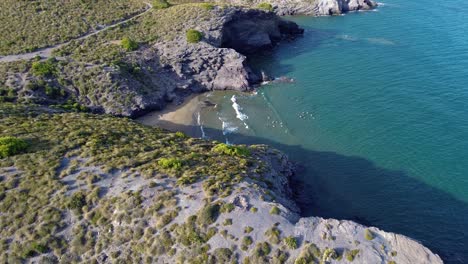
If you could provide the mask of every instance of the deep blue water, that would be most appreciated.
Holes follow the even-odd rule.
[[[305,216],[312,215],[352,220],[409,236],[421,242],[439,255],[448,263],[468,263],[468,22],[468,2],[460,0],[445,1],[399,0],[387,0],[377,11],[352,13],[344,16],[315,18],[307,17],[290,18],[305,28],[305,36],[293,42],[280,44],[272,55],[257,60],[253,64],[274,76],[287,76],[294,79],[294,83],[273,83],[263,86],[256,95],[216,93],[207,96],[218,104],[217,111],[207,110],[202,112],[201,120],[207,136],[216,137],[216,130],[224,130],[224,140],[234,143],[267,143],[275,146],[303,165],[296,178],[299,182],[295,188]],[[240,108],[238,114],[233,107],[232,95]]]

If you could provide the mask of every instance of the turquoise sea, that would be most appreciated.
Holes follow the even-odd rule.
[[[200,114],[199,122],[205,136],[233,143],[266,143],[285,151],[292,159],[301,163],[294,188],[304,216],[317,216],[352,220],[409,236],[421,242],[439,255],[448,263],[468,263],[468,22],[468,2],[460,0],[445,1],[401,0],[386,0],[376,11],[351,13],[344,16],[314,18],[310,17],[290,17],[305,29],[305,35],[296,41],[279,45],[272,54],[254,59],[252,64],[273,76],[294,78],[294,82],[274,82],[262,86],[256,94],[241,94],[230,92],[211,93],[203,96],[219,105],[215,108],[206,108]]]

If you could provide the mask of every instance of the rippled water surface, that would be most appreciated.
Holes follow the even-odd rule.
[[[206,136],[234,143],[267,143],[287,152],[291,158],[302,163],[304,168],[295,176],[300,182],[295,186],[304,214],[353,220],[410,236],[420,241],[437,253],[448,263],[468,263],[468,25],[466,21],[468,2],[459,0],[450,1],[388,0],[376,12],[360,12],[337,17],[312,18],[308,17],[290,18],[306,29],[305,36],[294,42],[281,44],[272,56],[256,60],[253,64],[274,76],[285,76],[293,78],[294,82],[274,82],[263,86],[257,94],[214,93],[206,95],[207,99],[218,104],[215,110],[208,108],[202,111],[200,120]]]

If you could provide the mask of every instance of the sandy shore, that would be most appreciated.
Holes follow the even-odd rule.
[[[182,104],[169,104],[164,110],[151,112],[135,120],[145,125],[162,128],[173,131],[181,131],[191,136],[200,137],[201,135],[197,122],[197,116],[202,107],[199,94],[195,94],[187,97]]]

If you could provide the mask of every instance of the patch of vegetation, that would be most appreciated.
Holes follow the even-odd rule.
[[[242,240],[241,249],[243,249],[245,251],[247,250],[249,246],[253,244],[253,240],[252,237],[248,236],[244,236]]]
[[[134,51],[138,49],[138,43],[132,39],[128,37],[124,37],[121,41],[121,44],[123,48],[127,51]]]
[[[232,212],[235,208],[235,205],[231,203],[224,203],[221,207],[220,209],[221,213],[228,213]]]
[[[364,232],[364,236],[366,240],[370,240],[369,241],[374,239],[375,237],[375,236],[372,231],[368,230],[370,229],[365,229]]]
[[[67,41],[80,36],[102,25],[108,25],[141,12],[147,7],[141,0],[102,0],[96,1],[68,0],[66,5],[59,1],[38,0],[32,1],[2,0],[0,3],[0,9],[2,12],[0,19],[0,55],[4,55],[28,52],[34,51],[40,48],[66,42]]]
[[[228,218],[224,220],[223,225],[225,226],[232,225],[233,222],[231,218]]]
[[[214,9],[215,6],[213,4],[209,3],[201,3],[200,6],[207,10],[211,10]]]
[[[56,59],[52,58],[45,61],[36,61],[32,63],[32,73],[37,76],[51,76],[55,74],[56,72]]]
[[[196,43],[200,42],[203,36],[204,35],[200,32],[194,29],[188,29],[186,33],[186,38],[188,43]]]
[[[298,257],[295,261],[295,264],[304,264],[318,262],[322,259],[321,258],[322,254],[320,249],[314,244],[313,243],[309,243],[305,245],[304,245]]]
[[[297,239],[293,236],[289,236],[284,238],[284,242],[287,247],[291,249],[297,249],[298,247]]]
[[[251,207],[250,210],[250,212],[254,213],[258,212],[258,208],[254,207]]]
[[[217,219],[219,215],[220,206],[217,204],[207,204],[198,212],[197,219],[198,223],[202,225],[209,225],[215,222]]]
[[[85,206],[87,204],[86,201],[86,195],[81,191],[77,191],[79,192],[75,192],[70,198],[69,205],[68,203],[68,208],[73,209],[81,210],[81,208]]]
[[[272,244],[278,244],[280,241],[280,237],[281,231],[275,226],[274,226],[270,228],[265,232],[265,236],[267,236],[269,240]]]
[[[273,206],[270,211],[270,214],[273,215],[279,215],[281,211],[277,206]]]
[[[345,254],[346,259],[350,262],[354,261],[354,260],[359,253],[360,251],[359,249],[355,249],[353,250],[347,251]]]
[[[20,153],[26,150],[28,146],[27,142],[20,138],[9,136],[5,136],[7,137],[0,137],[0,158],[4,158],[12,156]]]
[[[257,9],[259,9],[271,12],[273,11],[273,6],[269,3],[264,2],[262,3],[261,3],[257,5]]]
[[[267,256],[270,254],[271,250],[271,246],[266,242],[259,242],[261,243],[257,243],[255,248],[254,251],[254,256],[256,257],[260,257]]]
[[[176,158],[162,158],[158,160],[158,164],[161,168],[166,169],[180,170],[182,167],[183,163],[180,159]]]
[[[217,145],[212,149],[214,152],[226,155],[235,156],[246,156],[250,155],[250,152],[248,148],[244,146],[233,146],[222,143],[221,143]]]
[[[165,0],[155,0],[152,2],[153,8],[158,9],[164,9],[170,7],[170,4]]]
[[[250,226],[246,226],[244,229],[244,233],[248,233],[247,234],[252,232],[254,229],[254,228]]]

